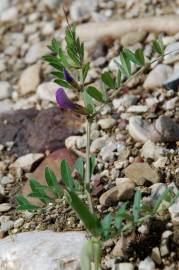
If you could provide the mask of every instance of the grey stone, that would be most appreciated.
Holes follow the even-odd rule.
[[[150,159],[156,160],[165,154],[165,149],[162,147],[155,144],[149,140],[147,141],[146,141],[141,150],[141,153],[143,157],[147,159],[148,158],[152,158]]]

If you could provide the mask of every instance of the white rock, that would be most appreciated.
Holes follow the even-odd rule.
[[[5,232],[13,228],[14,226],[14,222],[11,220],[1,223],[0,231],[1,230]]]
[[[34,164],[40,161],[44,156],[44,154],[40,153],[31,153],[26,155],[25,155],[18,158],[11,166],[13,169],[13,167],[18,168],[20,168],[26,172],[30,172]]]
[[[114,126],[116,124],[116,120],[112,118],[104,118],[106,119],[102,119],[98,121],[99,126],[103,129],[105,130],[110,128]]]
[[[70,16],[73,21],[77,21],[83,17],[83,16],[88,15],[91,13],[89,12],[95,9],[97,5],[97,1],[95,0],[76,0],[78,1],[73,1],[73,2],[70,7]]]
[[[130,106],[127,110],[127,112],[134,113],[143,113],[148,111],[148,106],[144,105],[134,105]]]
[[[108,138],[108,136],[106,135],[102,136],[104,137],[100,137],[96,139],[93,141],[92,142],[90,147],[90,151],[93,153],[95,153],[97,151],[101,150],[102,147],[105,146],[106,142]]]
[[[155,105],[159,103],[158,99],[155,97],[148,97],[145,101],[147,106],[149,107],[147,108],[150,108]]]
[[[33,44],[30,48],[25,56],[25,59],[24,59],[27,64],[31,64],[35,62],[48,52],[47,46],[43,43],[35,43],[37,44]]]
[[[154,167],[157,168],[165,168],[166,165],[168,161],[168,157],[161,157],[153,163]]]
[[[35,65],[30,66],[25,69],[22,73],[19,82],[19,90],[21,95],[25,95],[35,91],[40,82],[40,66],[39,64],[35,64]]]
[[[0,178],[0,183],[3,185],[9,184],[14,182],[15,180],[13,176],[14,175],[8,174],[7,176],[3,176],[1,180]]]
[[[51,35],[54,31],[54,23],[52,22],[47,22],[43,24],[42,33],[43,35],[48,36],[46,35]]]
[[[45,231],[37,232],[32,232],[21,233],[11,236],[5,238],[0,241],[0,269],[7,270],[41,270],[39,269],[48,270],[75,270],[79,269],[79,265],[80,253],[84,244],[85,240],[85,234],[82,232],[70,232],[58,233],[50,231]]]
[[[72,148],[76,147],[76,143],[79,136],[69,136],[65,141],[65,146],[69,149],[74,149]]]
[[[0,3],[0,15],[6,10],[10,7],[10,0],[1,0]]]
[[[55,97],[56,90],[58,89],[59,85],[55,84],[57,83],[51,82],[46,82],[41,84],[40,84],[37,89],[37,97],[41,100],[49,101],[50,102],[54,102],[54,103],[56,102]]]
[[[11,205],[8,203],[1,203],[0,206],[0,212],[6,212],[11,209]]]
[[[8,82],[6,81],[0,81],[0,100],[2,100],[10,97],[11,96],[12,88]]]
[[[108,144],[107,142],[105,146],[101,148],[100,155],[101,156],[103,161],[107,161],[112,160],[114,156],[114,152],[113,151],[117,148],[117,144],[113,143],[114,142],[109,142]]]
[[[166,185],[163,183],[156,183],[150,186],[151,192],[150,198],[153,204],[155,204],[155,203],[160,196],[166,189]]]
[[[140,270],[155,270],[155,265],[151,258],[149,257],[146,258],[146,259],[140,262],[138,267],[139,269]]]
[[[78,137],[76,141],[77,148],[80,149],[86,147],[86,143],[87,139],[85,134],[84,136],[78,136]]]
[[[162,87],[163,84],[168,78],[172,73],[172,68],[169,66],[163,64],[159,64],[149,73],[144,83],[144,88],[148,90],[149,89],[154,89],[160,87]]]
[[[12,21],[16,19],[18,15],[18,9],[16,7],[12,7],[6,10],[6,11],[1,14],[0,19],[1,22],[7,22]]]
[[[134,95],[125,95],[120,98],[113,99],[112,103],[114,108],[114,109],[118,109],[121,106],[123,106],[127,108],[128,107],[132,105],[135,105],[137,103],[138,97]]]
[[[165,53],[170,53],[171,54],[169,54],[164,57],[164,61],[167,65],[168,64],[174,63],[179,60],[179,42],[175,42],[175,43],[170,44],[165,48],[165,52],[163,53],[167,54]],[[172,53],[169,52],[174,52]]]
[[[147,159],[148,158],[150,158],[156,160],[160,158],[160,157],[164,155],[165,151],[166,150],[162,147],[156,145],[152,142],[149,140],[147,141],[146,141],[141,150],[141,153],[143,157]]]
[[[148,126],[144,126],[144,123],[141,117],[139,116],[132,116],[134,117],[130,117],[129,122],[128,129],[129,133],[135,140],[140,141],[146,142],[148,139],[148,132],[149,134]]]
[[[169,110],[173,110],[175,108],[176,104],[177,100],[178,102],[178,97],[175,97],[171,99],[166,101],[165,102],[162,107],[163,107],[164,110],[168,111]]]
[[[133,270],[134,269],[134,265],[131,263],[123,262],[125,263],[120,263],[118,264],[118,268],[115,269],[119,270]]]
[[[18,228],[22,226],[24,222],[24,219],[22,218],[17,219],[14,223],[14,228]]]

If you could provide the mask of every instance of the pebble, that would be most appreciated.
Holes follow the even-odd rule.
[[[110,206],[114,204],[114,203],[118,203],[120,201],[125,201],[132,198],[133,194],[134,194],[134,190],[135,186],[133,182],[132,184],[132,181],[128,180],[130,181],[126,181],[122,182],[118,185],[110,189],[101,195],[99,200],[102,207],[103,206]]]
[[[80,136],[70,136],[66,139],[65,140],[65,145],[67,148],[68,149],[72,149],[76,147],[76,143],[79,137]]]
[[[128,108],[129,106],[136,105],[137,101],[138,101],[138,97],[134,95],[124,95],[120,98],[113,99],[112,103],[114,108],[114,109],[118,109],[120,106],[124,106],[124,107]]]
[[[105,146],[101,148],[100,155],[102,158],[102,159],[104,162],[112,160],[114,156],[114,150],[116,150],[117,146],[115,143],[111,142],[110,142],[105,145]]]
[[[10,7],[10,0],[1,0],[0,3],[0,15],[6,10]]]
[[[12,92],[12,88],[10,84],[6,81],[0,81],[0,100],[3,100],[10,97]]]
[[[116,265],[115,269],[118,270],[134,270],[134,265],[131,263],[124,262],[122,263],[118,263],[120,264]]]
[[[174,53],[171,53],[165,56],[164,59],[164,63],[169,64],[171,64],[177,62],[179,59],[179,42],[174,42],[176,43],[169,44],[165,49],[164,54],[171,52],[172,52]],[[173,52],[174,50],[175,52]]]
[[[160,178],[160,177],[157,171],[150,167],[148,163],[144,162],[144,163],[137,162],[129,165],[125,170],[125,176],[132,180],[133,181],[138,185],[142,185],[145,184],[145,180],[149,181],[151,183],[155,183],[159,182]]]
[[[13,167],[16,168],[20,168],[26,172],[30,172],[36,164],[40,162],[43,159],[44,155],[45,154],[39,153],[32,153],[25,155],[18,158],[11,166],[13,169]]]
[[[14,223],[14,228],[18,228],[22,226],[24,222],[24,219],[22,218],[17,219]]]
[[[163,183],[156,183],[150,186],[151,192],[150,199],[153,205],[154,205],[157,200],[160,196],[166,189],[166,185]]]
[[[105,146],[107,139],[108,141],[108,136],[106,135],[103,136],[98,138],[93,141],[92,142],[90,148],[91,153],[94,153],[100,150],[101,150],[102,147]]]
[[[170,89],[175,90],[173,91],[177,91],[178,89],[179,84],[179,80],[178,67],[177,70],[173,72],[171,76],[163,83],[164,87],[169,90]]]
[[[112,118],[104,118],[106,119],[102,119],[98,121],[98,125],[103,129],[105,130],[111,128],[116,124],[116,120]]]
[[[0,203],[4,202],[5,196],[5,190],[3,186],[1,184],[0,187]]]
[[[120,42],[123,47],[125,47],[130,46],[143,41],[147,34],[146,32],[142,31],[138,31],[134,32],[130,32],[126,34],[123,35],[121,39],[121,42]]]
[[[145,142],[141,150],[141,152],[142,156],[146,159],[150,158],[154,160],[158,160],[160,157],[164,155],[165,151],[166,150],[162,147],[155,144],[149,140]]]
[[[13,176],[14,175],[8,174],[7,176],[3,176],[0,180],[0,182],[2,185],[6,185],[14,182],[15,180]]]
[[[148,74],[143,86],[144,86],[144,90],[145,88],[146,90],[158,88],[163,86],[164,83],[169,77],[172,73],[172,69],[171,67],[164,64],[159,64]],[[156,79],[157,77],[157,81]]]
[[[134,113],[144,113],[148,111],[148,106],[144,105],[134,105],[130,106],[127,110],[127,112]]]
[[[145,260],[141,261],[140,262],[138,268],[140,270],[155,270],[155,265],[153,261],[150,257],[149,257],[145,258]]]
[[[35,65],[30,66],[25,69],[22,73],[20,77],[19,84],[19,91],[21,95],[25,95],[36,91],[36,89],[40,82],[40,66],[39,64],[35,64]]]
[[[150,138],[149,139],[150,130],[150,126],[144,121],[143,120],[140,116],[133,116],[129,118],[129,122],[128,129],[129,133],[136,141],[140,141],[145,142],[149,140]]]
[[[11,7],[7,9],[6,10],[6,11],[1,14],[0,17],[0,22],[6,23],[4,22],[10,22],[16,20],[18,15],[18,9],[15,7]]]
[[[11,209],[11,205],[8,203],[1,203],[0,206],[0,212],[6,212],[10,210]]]
[[[55,8],[60,7],[60,4],[64,2],[61,0],[42,0],[42,3],[50,8],[54,9]]]
[[[53,34],[54,30],[54,23],[52,22],[47,22],[43,24],[42,33],[45,37],[46,36]]]
[[[29,49],[25,56],[25,59],[24,59],[27,64],[31,64],[36,62],[38,60],[44,55],[47,53],[48,53],[48,49],[44,43],[35,43],[37,44],[33,44]]]
[[[70,16],[73,21],[77,21],[84,17],[84,16],[88,16],[90,11],[92,11],[96,8],[97,4],[97,1],[95,0],[75,0],[77,1],[73,1],[73,2],[70,6]]]
[[[169,213],[170,213],[173,225],[179,225],[179,214],[178,216],[179,210],[179,199],[177,199],[177,200],[174,204],[169,207]]]
[[[153,164],[155,168],[163,168],[163,170],[168,162],[168,157],[160,157],[159,159],[158,157],[158,161],[157,159]]]
[[[162,262],[159,248],[157,247],[156,247],[152,249],[151,257],[154,262],[159,265],[163,263]]]
[[[8,220],[8,221],[1,223],[0,231],[1,230],[3,231],[6,232],[13,228],[14,226],[14,222],[12,220]]]
[[[175,109],[176,103],[178,101],[178,97],[175,97],[171,99],[166,101],[165,102],[162,107],[163,107],[164,111],[165,109],[166,111]]]
[[[57,83],[51,82],[45,82],[41,84],[40,84],[37,89],[37,97],[41,100],[43,100],[55,103],[56,102],[55,97],[56,90],[59,88],[59,85],[55,84]]]

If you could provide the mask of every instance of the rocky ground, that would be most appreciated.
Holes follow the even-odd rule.
[[[24,256],[28,255],[47,238],[46,234],[38,234],[33,238],[30,231],[51,229],[56,232],[71,231],[81,231],[83,226],[63,200],[57,201],[56,205],[50,205],[35,214],[26,212],[20,213],[16,211],[15,195],[21,192],[25,195],[29,193],[28,180],[29,176],[43,182],[44,167],[52,167],[60,179],[58,168],[59,160],[67,158],[72,167],[77,154],[84,156],[86,143],[84,119],[69,112],[65,112],[56,107],[54,94],[57,87],[50,74],[51,68],[40,59],[48,51],[47,46],[53,37],[63,41],[64,31],[66,25],[61,0],[33,0],[29,1],[13,0],[0,0],[0,34],[1,38],[0,49],[0,239],[0,270],[32,269],[24,263],[21,269],[15,257],[12,268],[3,252],[14,253],[8,234],[17,242],[17,249],[20,254],[24,248]],[[121,201],[132,200],[135,186],[139,187],[143,194],[144,198],[154,203],[160,194],[169,186],[174,187],[174,193],[178,192],[179,182],[179,94],[178,90],[179,80],[179,54],[175,53],[171,56],[165,57],[163,62],[153,66],[153,69],[132,80],[113,101],[111,105],[106,105],[92,124],[91,137],[92,141],[91,150],[97,157],[97,166],[92,180],[94,188],[93,197],[97,208],[101,214],[114,211],[120,205]],[[135,234],[108,241],[105,246],[102,263],[102,269],[131,269],[148,270],[158,269],[173,270],[178,269],[179,249],[179,200],[163,215],[149,224],[142,225]],[[80,25],[89,21],[106,21],[114,19],[119,19],[179,14],[179,1],[156,0],[136,1],[74,0],[76,1],[64,1],[64,6],[68,10],[71,21],[76,21]],[[146,57],[155,58],[150,43],[157,36],[151,32],[136,32],[126,34],[119,39],[103,39],[94,44],[87,46],[87,54],[91,59],[91,69],[88,80],[93,80],[95,85],[100,86],[99,75],[101,71],[109,70],[115,73],[120,49],[124,46],[133,49],[143,47]],[[69,258],[60,257],[58,266],[53,262],[44,262],[44,269],[78,269],[78,262],[79,255],[74,250],[80,248],[84,238],[84,234],[79,232],[73,235],[69,234],[69,238],[74,237],[74,247],[72,251],[75,263],[69,262]],[[163,40],[167,51],[179,49],[179,32],[172,35],[165,34]],[[48,233],[49,245],[53,252],[59,245],[58,241],[54,241],[58,236]],[[47,247],[41,254],[54,260],[56,255],[52,256]],[[80,101],[77,93],[68,92],[70,99]],[[29,232],[29,236],[17,236],[18,232]],[[65,241],[64,234],[57,233],[61,242]],[[67,260],[67,265],[61,265],[62,260]],[[44,261],[39,260],[36,270]],[[31,247],[26,247],[30,238]],[[36,242],[32,239],[41,239]]]

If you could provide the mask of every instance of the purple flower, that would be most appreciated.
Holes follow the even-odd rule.
[[[65,92],[63,88],[59,88],[56,92],[56,100],[58,104],[61,108],[66,109],[74,110],[76,109],[76,105],[69,99]]]
[[[84,107],[81,106],[72,102],[68,97],[65,92],[63,88],[59,88],[56,92],[56,100],[57,102],[60,107],[60,108],[64,109],[68,109],[84,115],[86,115],[87,114]]]
[[[71,83],[75,81],[74,80],[73,78],[68,71],[64,68],[63,71],[64,78],[67,82]]]

